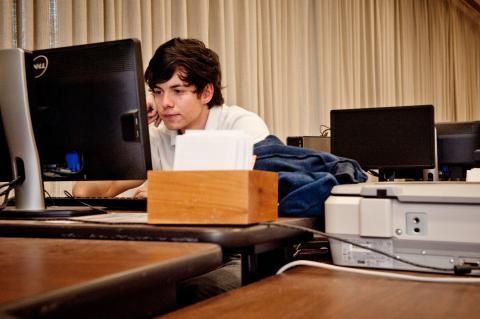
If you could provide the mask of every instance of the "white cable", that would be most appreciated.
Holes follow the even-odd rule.
[[[432,277],[410,275],[391,273],[386,272],[352,268],[346,267],[342,267],[334,265],[318,262],[306,260],[298,260],[289,263],[283,266],[278,270],[276,274],[280,274],[289,269],[293,267],[302,265],[340,271],[376,276],[398,279],[407,280],[427,282],[446,283],[480,283],[480,278],[472,278]]]

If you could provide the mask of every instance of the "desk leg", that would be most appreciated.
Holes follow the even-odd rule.
[[[242,254],[242,261],[241,265],[242,275],[242,285],[246,285],[268,276],[274,275],[279,268],[289,261],[293,260],[293,254],[294,250],[293,245],[281,248],[272,250],[261,253],[246,253]]]
[[[255,254],[242,254],[241,268],[241,272],[242,286],[253,282],[257,280],[256,276],[258,268],[258,254],[253,253]]]

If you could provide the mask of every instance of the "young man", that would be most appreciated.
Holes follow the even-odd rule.
[[[223,130],[243,130],[253,138],[254,142],[262,141],[269,133],[268,129],[263,120],[257,115],[237,106],[226,106],[222,95],[221,70],[218,55],[198,40],[174,38],[159,47],[150,61],[145,74],[145,79],[152,93],[147,98],[148,115],[150,126],[150,138],[152,158],[152,165],[154,170],[171,170],[173,166],[176,136],[188,129]],[[74,196],[98,196],[113,197],[128,189],[139,186],[143,181],[104,181],[100,182],[77,182],[73,189]],[[145,188],[137,191],[136,196],[141,197],[147,196]]]

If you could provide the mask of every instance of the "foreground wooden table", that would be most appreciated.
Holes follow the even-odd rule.
[[[0,237],[36,237],[82,239],[138,240],[186,242],[207,242],[217,244],[222,247],[223,254],[242,254],[242,282],[246,284],[274,273],[286,260],[285,256],[291,256],[291,248],[293,244],[309,240],[313,237],[311,233],[298,230],[256,224],[250,225],[156,225],[146,224],[146,213],[140,213],[123,211],[122,216],[131,213],[136,216],[143,216],[143,221],[117,224],[113,223],[94,223],[75,221],[5,220],[0,220]],[[279,218],[278,223],[315,228],[318,220],[314,218]]]
[[[480,318],[480,284],[453,284],[425,283],[388,279],[306,267],[297,267],[277,276],[270,277],[249,285],[177,311],[161,317],[163,319],[188,318],[289,318],[411,318]]]
[[[221,247],[211,244],[166,243],[156,242],[92,240],[45,239],[39,238],[0,238],[0,316],[7,314],[23,318],[38,317],[81,317],[85,318],[104,317],[129,318],[156,314],[174,308],[176,300],[176,282],[213,270],[222,263]]]

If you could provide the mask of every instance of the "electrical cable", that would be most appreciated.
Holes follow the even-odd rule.
[[[321,231],[316,230],[301,226],[293,225],[282,224],[273,222],[263,222],[259,224],[300,230],[311,233],[319,235],[326,238],[335,240],[349,244],[364,249],[371,251],[403,263],[411,265],[416,267],[445,272],[454,272],[455,268],[448,268],[440,267],[425,265],[404,259],[398,256],[393,255],[377,249],[365,246],[343,238],[337,236],[331,235]]]
[[[22,178],[23,177],[19,176],[8,182],[0,184],[0,189],[7,187],[8,188],[15,187]],[[0,194],[1,195],[4,192],[0,193]]]
[[[328,132],[331,130],[330,127],[329,127],[325,125],[320,125],[320,136],[322,137],[326,137],[328,136]]]
[[[10,187],[1,193],[0,192],[0,196],[4,196],[4,198],[2,202],[2,204],[0,204],[0,211],[4,210],[8,203],[9,195],[10,191],[14,188],[12,187]]]
[[[44,190],[44,193],[48,196],[45,198],[51,198],[51,197],[50,193],[46,190]]]
[[[480,278],[471,278],[433,277],[410,275],[401,274],[370,270],[344,267],[313,261],[305,260],[298,260],[289,263],[283,266],[278,270],[276,274],[278,275],[291,268],[297,266],[309,266],[339,271],[354,273],[373,276],[377,276],[395,279],[409,280],[416,281],[426,282],[445,283],[461,283],[476,284],[480,283]]]
[[[380,177],[379,173],[376,172],[376,171],[369,169],[371,170],[367,170],[367,174],[368,173],[375,177]]]
[[[66,197],[73,199],[79,203],[92,209],[95,211],[98,211],[104,213],[109,213],[105,210],[97,207],[95,207],[89,204],[84,202],[73,196],[74,195],[69,192],[70,191],[64,190],[64,195],[65,193]]]
[[[6,189],[0,192],[0,197],[4,196],[2,203],[0,205],[0,211],[2,211],[7,206],[9,198],[9,195],[10,191],[14,189],[15,187],[23,178],[22,176],[17,176],[17,177],[10,181],[6,183],[0,185],[0,191],[2,188],[6,188]]]

